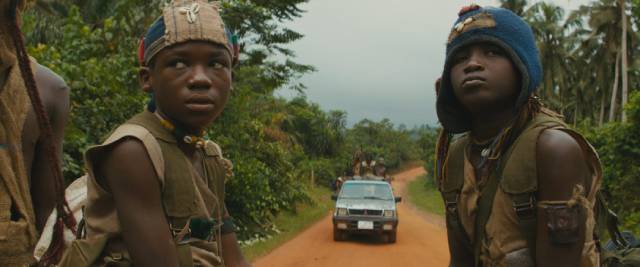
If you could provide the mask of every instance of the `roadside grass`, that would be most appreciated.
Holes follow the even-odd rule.
[[[268,239],[259,241],[250,245],[241,248],[244,256],[250,262],[272,251],[282,244],[293,238],[298,234],[328,214],[334,203],[331,199],[332,192],[329,188],[322,186],[315,186],[308,191],[309,195],[312,199],[314,203],[302,203],[296,207],[296,212],[286,211],[281,213],[275,218],[274,222],[280,232]]]
[[[441,216],[444,216],[445,212],[444,207],[444,203],[440,194],[436,187],[432,183],[428,182],[424,174],[408,184],[408,200],[413,204],[419,209],[423,211]]]

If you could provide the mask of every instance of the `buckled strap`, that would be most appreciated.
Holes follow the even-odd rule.
[[[179,221],[181,220],[176,220],[169,223],[169,228],[171,233],[173,237],[176,242],[180,243],[191,238],[190,219],[187,219],[186,222],[180,223],[175,221]]]
[[[537,216],[537,200],[535,196],[535,192],[527,192],[529,193],[516,194],[512,194],[511,196],[513,203],[513,208],[519,222],[519,226],[521,234],[525,237],[529,249],[533,254],[536,250]],[[532,256],[532,259],[535,263],[535,257]]]
[[[458,208],[457,206],[459,201],[460,193],[458,192],[449,192],[447,193],[443,193],[443,197],[445,202],[445,206],[447,214],[448,215],[453,216],[456,220],[458,217]]]
[[[519,219],[534,217],[536,216],[536,207],[537,199],[533,193],[524,193],[522,194],[516,194],[512,195],[513,205],[514,210]]]
[[[216,239],[217,231],[219,229],[223,226],[224,221],[221,221],[213,219],[204,219],[192,218],[185,221],[184,219],[174,219],[170,220],[169,227],[172,235],[177,242],[184,242],[192,238],[203,240],[211,241]]]

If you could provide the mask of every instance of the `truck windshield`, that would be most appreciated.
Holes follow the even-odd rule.
[[[340,198],[357,199],[372,199],[389,200],[393,200],[392,193],[388,185],[380,184],[344,184],[341,189]]]

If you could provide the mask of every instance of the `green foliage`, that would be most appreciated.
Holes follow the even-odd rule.
[[[293,53],[284,47],[289,43],[302,38],[302,34],[283,27],[283,22],[299,17],[303,12],[297,6],[307,0],[257,1],[223,0],[223,16],[228,26],[236,32],[243,47],[240,64],[234,70],[234,90],[223,114],[207,132],[208,137],[220,144],[226,157],[234,163],[234,177],[227,182],[227,206],[240,229],[238,233],[240,239],[249,240],[259,236],[266,236],[277,227],[272,220],[282,211],[291,210],[300,202],[309,202],[307,186],[312,182],[327,185],[346,168],[356,147],[371,147],[397,166],[399,162],[417,159],[418,153],[414,143],[406,131],[395,131],[390,121],[364,123],[349,132],[346,127],[346,114],[342,111],[326,112],[303,97],[287,100],[275,97],[273,91],[287,86],[301,92],[306,87],[295,80],[314,69],[310,66],[293,62]],[[99,144],[110,131],[144,108],[148,98],[139,88],[137,81],[138,65],[136,55],[139,39],[159,14],[163,0],[120,0],[107,3],[99,0],[69,0],[53,1],[41,0],[22,18],[30,55],[62,76],[71,89],[71,116],[66,128],[64,146],[65,176],[68,183],[84,173],[82,153],[91,145]],[[367,128],[376,129],[376,136],[361,136],[372,132]]]
[[[64,34],[47,44],[38,43],[28,49],[31,56],[35,57],[39,62],[60,74],[71,88],[71,118],[65,131],[65,176],[68,182],[82,175],[82,153],[89,145],[96,144],[115,126],[141,110],[145,97],[137,87],[137,69],[134,55],[136,38],[123,36],[116,38],[117,34],[127,23],[117,17],[106,19],[101,28],[92,28],[84,22],[77,6],[69,9],[68,17],[59,23]],[[26,15],[25,20],[25,32],[36,25],[37,17]]]
[[[384,158],[387,168],[398,168],[402,163],[420,158],[420,151],[415,145],[414,141],[408,130],[396,130],[389,119],[384,119],[379,122],[375,122],[367,119],[364,119],[356,124],[347,132],[348,145],[351,146],[350,151],[360,150],[366,154],[372,155],[374,161],[380,157]]]
[[[417,142],[421,151],[421,160],[425,161],[424,168],[427,171],[425,179],[435,185],[433,173],[436,158],[435,151],[439,130],[428,126],[422,126],[424,127],[417,128],[413,130],[418,138]]]
[[[640,195],[640,139],[636,138],[640,135],[640,92],[635,92],[631,98],[629,103],[626,107],[629,117],[629,121],[625,123],[618,122],[610,123],[601,128],[598,128],[590,132],[588,136],[599,153],[604,169],[604,186],[611,197],[610,203],[624,221],[624,226],[640,234],[640,199],[636,196]]]

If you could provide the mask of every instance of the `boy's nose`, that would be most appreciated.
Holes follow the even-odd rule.
[[[483,70],[484,66],[482,64],[482,58],[481,54],[475,51],[474,50],[471,54],[470,52],[469,58],[466,65],[464,69],[465,73],[469,73],[471,72]]]
[[[211,84],[211,80],[207,74],[206,73],[206,68],[200,65],[196,65],[193,69],[193,74],[189,82],[189,88],[193,90],[202,89],[207,89],[209,88]]]

